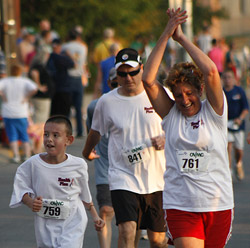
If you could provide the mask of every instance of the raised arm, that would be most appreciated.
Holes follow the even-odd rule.
[[[177,41],[188,53],[204,75],[205,83],[206,95],[208,100],[213,108],[217,114],[222,115],[223,113],[223,109],[224,103],[222,86],[220,81],[220,77],[216,66],[212,60],[196,46],[189,40],[187,38],[183,33],[180,24],[172,35],[173,39]],[[178,12],[173,10],[168,10],[168,14],[170,19],[178,15]]]
[[[157,113],[163,118],[169,112],[172,107],[174,103],[169,97],[162,86],[156,79],[158,71],[160,65],[169,39],[174,33],[178,26],[185,22],[187,17],[186,15],[186,11],[180,11],[180,8],[173,13],[170,17],[165,29],[157,42],[156,46],[155,46],[150,55],[145,66],[144,71],[142,78],[144,87],[153,106]]]

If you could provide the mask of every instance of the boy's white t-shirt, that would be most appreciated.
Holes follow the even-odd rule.
[[[233,198],[232,182],[228,159],[227,146],[227,103],[224,95],[224,111],[222,116],[217,115],[208,101],[204,100],[202,103],[201,109],[195,116],[189,117],[184,117],[174,104],[168,115],[163,119],[162,124],[166,134],[166,147],[165,151],[166,159],[166,171],[164,175],[165,180],[165,184],[163,196],[163,209],[177,209],[185,211],[202,212],[232,209],[234,205]]]
[[[151,142],[151,138],[164,134],[161,125],[161,119],[153,108],[147,96],[145,91],[135,96],[128,97],[120,95],[115,89],[100,98],[97,103],[94,114],[91,128],[103,135],[109,133],[108,155],[109,157],[109,182],[111,190],[126,190],[140,194],[147,194],[158,191],[162,191],[164,185],[163,174],[165,170],[165,161],[164,150],[156,151]]]
[[[56,215],[50,218],[39,217],[37,213],[34,213],[35,219],[35,232],[38,247],[65,247],[78,248],[82,247],[85,229],[88,221],[83,201],[90,203],[92,200],[88,184],[88,179],[87,164],[83,159],[67,154],[67,160],[58,164],[48,164],[41,159],[39,154],[32,157],[18,167],[15,177],[13,191],[10,203],[10,207],[13,208],[22,205],[22,198],[25,193],[30,193],[31,196],[35,197],[40,196],[44,199],[48,199],[53,200],[54,204],[47,210],[53,214],[57,211],[56,207],[61,207],[55,203],[67,204],[69,205],[68,212],[69,216],[65,219],[55,219]],[[45,212],[45,206],[42,211]]]
[[[27,78],[21,77],[8,77],[0,80],[0,90],[3,91],[7,99],[7,101],[2,101],[2,116],[5,118],[27,118],[28,116],[28,102],[25,98],[29,92],[33,91],[33,90],[37,89],[37,87],[35,83],[31,80]]]

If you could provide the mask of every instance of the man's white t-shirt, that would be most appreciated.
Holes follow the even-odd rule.
[[[135,96],[121,96],[115,88],[114,90],[104,95],[98,100],[94,114],[91,128],[103,135],[109,133],[109,143],[108,147],[109,165],[109,182],[111,190],[126,190],[140,194],[147,194],[158,191],[162,191],[164,185],[163,174],[165,170],[165,163],[164,150],[156,151],[151,142],[151,138],[164,134],[161,125],[161,119],[153,108],[147,96],[145,91]]]
[[[62,47],[62,51],[66,51],[66,52],[70,53],[71,57],[73,60],[75,64],[75,67],[71,69],[68,69],[68,72],[70,76],[75,77],[81,77],[84,72],[84,69],[83,69],[87,62],[87,47],[80,43],[80,42],[75,41],[71,41],[67,43],[65,43]]]
[[[166,159],[166,171],[164,175],[165,180],[165,184],[163,196],[163,209],[177,209],[185,211],[201,212],[227,210],[233,208],[233,195],[231,174],[229,168],[227,148],[227,103],[224,95],[224,111],[222,116],[217,115],[208,101],[204,100],[202,103],[201,109],[195,116],[189,117],[184,117],[174,104],[168,115],[163,119],[162,124],[166,134],[166,147],[165,151]]]

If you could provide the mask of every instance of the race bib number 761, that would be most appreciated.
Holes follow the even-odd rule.
[[[208,167],[209,155],[206,151],[188,150],[180,150],[182,151],[177,151],[177,155],[178,163],[180,170],[180,171],[185,172],[206,172]]]

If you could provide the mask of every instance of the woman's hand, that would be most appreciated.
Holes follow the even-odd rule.
[[[179,7],[177,10],[171,9],[169,8],[167,11],[167,15],[169,16],[169,20],[167,26],[169,28],[171,35],[174,40],[178,41],[182,38],[184,34],[181,28],[181,24],[185,23],[188,16],[186,15],[186,11],[181,11],[181,10]]]

